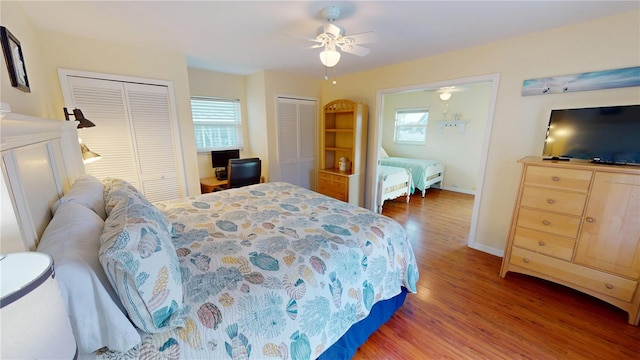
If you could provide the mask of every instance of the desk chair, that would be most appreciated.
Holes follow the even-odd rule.
[[[227,188],[235,188],[260,183],[261,175],[261,160],[258,158],[245,158],[241,159],[230,159],[228,163],[228,184]]]

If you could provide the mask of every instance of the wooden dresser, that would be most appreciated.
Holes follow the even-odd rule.
[[[510,271],[526,274],[558,283],[591,295],[629,312],[629,323],[637,325],[640,319],[640,291],[638,284],[640,277],[640,166],[625,166],[594,164],[586,161],[549,161],[536,157],[528,157],[518,161],[524,165],[519,192],[514,211],[509,239],[506,246],[500,274],[503,278]]]

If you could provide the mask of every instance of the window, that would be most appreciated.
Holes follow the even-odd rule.
[[[395,121],[395,129],[394,142],[400,144],[426,144],[426,135],[428,120],[428,109],[424,108],[419,109],[402,109],[396,110]]]
[[[243,147],[241,118],[240,111],[240,101],[237,99],[230,99],[199,97],[192,97],[191,102],[192,114],[194,125],[196,147],[198,152],[205,152],[214,150],[239,149]]]

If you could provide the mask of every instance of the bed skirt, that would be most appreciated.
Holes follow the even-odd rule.
[[[358,348],[365,343],[370,336],[381,326],[388,321],[398,308],[402,306],[405,300],[407,293],[406,289],[402,286],[401,293],[392,298],[378,302],[373,306],[369,315],[357,323],[351,326],[347,332],[323,353],[318,358],[318,360],[351,360]]]

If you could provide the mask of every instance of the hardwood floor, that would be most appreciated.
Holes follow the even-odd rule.
[[[617,359],[640,359],[640,328],[628,324],[625,312],[592,297],[553,283],[519,274],[509,273],[504,280],[499,275],[501,258],[466,247],[474,196],[435,189],[428,191],[424,199],[417,193],[413,195],[408,206],[403,199],[385,202],[383,213],[405,225],[414,248],[420,271],[417,294],[409,294],[405,303],[357,352],[353,359]]]

